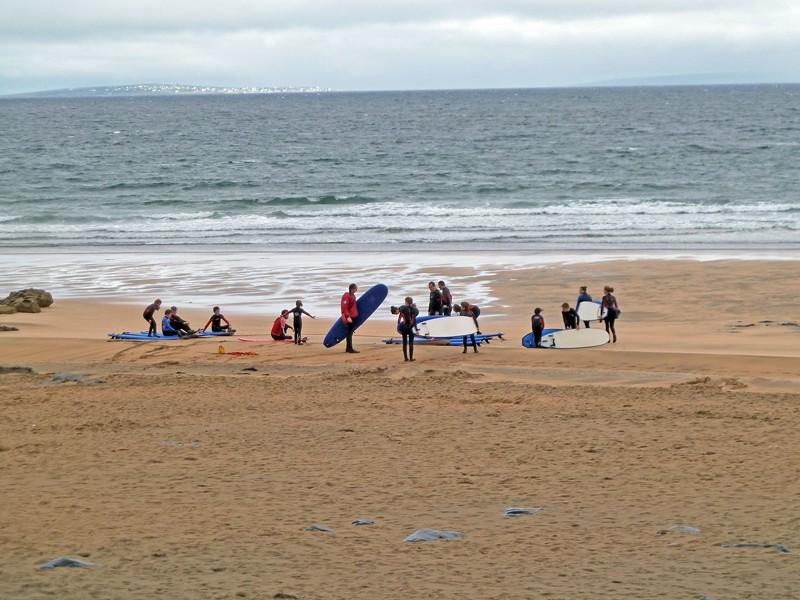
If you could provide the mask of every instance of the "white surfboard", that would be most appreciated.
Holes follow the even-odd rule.
[[[609,342],[609,334],[604,330],[596,328],[597,329],[565,330],[561,330],[542,337],[541,344],[542,348],[574,349],[581,348],[586,348],[604,345]]]
[[[602,303],[598,301],[582,301],[578,307],[577,313],[580,320],[585,321],[594,321],[603,319],[607,311],[602,308]]]
[[[418,324],[419,335],[436,338],[441,337],[449,337],[469,335],[477,333],[477,328],[474,321],[471,317],[460,316],[454,317],[446,317],[428,320]]]

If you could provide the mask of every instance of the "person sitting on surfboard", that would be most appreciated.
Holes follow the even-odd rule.
[[[195,333],[190,327],[188,322],[181,318],[178,314],[178,310],[176,306],[172,306],[170,309],[170,322],[171,328],[180,332],[184,332],[186,334],[191,335]]]
[[[438,287],[441,292],[442,314],[446,316],[450,316],[452,312],[452,308],[453,300],[452,295],[448,287],[446,286],[445,281],[441,280],[438,283]]]
[[[358,308],[355,293],[358,289],[356,284],[353,283],[349,285],[348,292],[342,295],[341,304],[341,308],[342,320],[347,328],[346,347],[346,353],[359,353],[354,349],[352,340],[354,331],[354,321],[359,317]]]
[[[593,300],[591,295],[587,291],[587,286],[581,286],[579,289],[579,294],[577,298],[576,303],[575,310],[577,312],[582,302],[592,302]],[[583,321],[585,327],[590,328],[590,321]]]
[[[232,329],[230,323],[220,311],[219,305],[212,308],[212,314],[208,321],[200,331],[204,333],[210,324],[212,332],[219,333],[224,332],[235,333],[235,329]],[[226,325],[221,325],[223,321]]]
[[[606,315],[604,319],[606,331],[608,333],[612,336],[612,343],[617,343],[617,337],[615,329],[615,322],[621,312],[616,298],[613,294],[614,290],[613,286],[604,286],[604,295],[602,299],[602,309],[604,309]]]
[[[143,313],[143,318],[149,323],[148,337],[152,337],[157,335],[157,326],[154,315],[160,308],[162,301],[159,299],[155,299],[154,302],[146,307]]]
[[[565,302],[562,305],[562,316],[564,324],[565,329],[577,329],[579,320],[577,313],[575,309],[569,307],[569,304]]]
[[[545,327],[545,321],[543,316],[541,315],[542,309],[538,307],[536,307],[531,318],[532,331],[534,340],[534,347],[539,348],[541,345],[542,333]]]
[[[430,316],[442,314],[442,308],[443,304],[441,291],[437,288],[435,283],[432,280],[428,285],[430,296],[428,313]]]
[[[292,327],[288,325],[287,320],[290,311],[284,309],[274,322],[271,331],[271,337],[277,341],[293,339],[286,334],[287,329],[292,329]]]
[[[470,305],[468,302],[464,301],[459,304],[454,304],[453,309],[456,312],[461,316],[472,317],[476,327],[478,335],[481,335],[477,317],[480,315],[480,308],[475,305]],[[467,353],[467,341],[469,336],[472,347],[476,354],[478,351],[475,334],[471,334],[468,336],[463,336],[463,353]]]
[[[171,309],[166,309],[163,316],[162,321],[162,332],[163,336],[167,337],[171,337],[175,336],[184,337],[184,332],[173,327],[171,318],[173,314]]]
[[[288,311],[288,312],[293,314],[294,343],[298,345],[305,343],[306,339],[302,337],[302,315],[304,314],[315,320],[315,317],[303,309],[303,303],[300,299],[296,301],[296,306]]]
[[[414,340],[415,336],[418,332],[416,321],[419,312],[411,297],[404,298],[404,305],[400,307],[391,307],[392,314],[398,315],[397,328],[402,337],[402,341],[404,360],[414,362]]]

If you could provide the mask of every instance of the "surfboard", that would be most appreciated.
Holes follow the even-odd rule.
[[[463,336],[436,338],[428,338],[415,336],[414,344],[436,345],[447,346],[459,346],[463,344]],[[494,333],[475,335],[476,341],[479,345],[484,342],[488,343],[496,338],[505,341],[503,331]],[[402,338],[387,338],[382,341],[387,344],[402,344]],[[468,338],[468,343],[471,341]]]
[[[582,301],[578,307],[577,313],[580,320],[585,321],[594,321],[604,319],[607,311],[602,308],[602,303],[598,301]]]
[[[255,343],[289,342],[293,343],[294,340],[292,338],[284,340],[276,340],[271,337],[239,337],[238,340],[242,342]]]
[[[145,341],[172,341],[190,339],[217,337],[231,337],[233,334],[229,332],[211,332],[197,333],[192,335],[180,337],[181,336],[165,336],[159,333],[154,336],[148,336],[148,332],[124,332],[120,333],[111,333],[107,335],[112,340]]]
[[[383,302],[388,294],[388,287],[383,284],[377,284],[368,290],[358,298],[356,303],[358,308],[359,316],[354,320],[353,325],[354,330],[359,328],[377,309]],[[347,337],[347,327],[340,316],[330,329],[323,341],[323,345],[327,348],[335,346]]]
[[[609,343],[609,336],[606,331],[598,328],[593,329],[567,330],[562,330],[554,332],[542,337],[541,348],[571,349],[597,347]]]
[[[533,341],[533,333],[531,332],[522,337],[522,346],[528,348],[534,348]],[[552,328],[550,329],[544,329],[541,335],[548,335],[562,330],[560,329]]]
[[[446,338],[450,337],[468,335],[477,333],[477,328],[472,317],[460,316],[450,317],[427,320],[418,324],[419,335],[432,338]]]

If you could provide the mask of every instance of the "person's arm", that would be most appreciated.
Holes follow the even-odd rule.
[[[315,319],[315,317],[304,309],[300,309],[302,313],[308,316],[313,319]]]
[[[212,321],[211,317],[207,322],[200,330],[201,332],[205,332],[205,331],[211,323]],[[224,316],[223,319],[224,321]],[[226,322],[227,324],[227,321]]]
[[[535,318],[533,315],[531,318],[531,331],[534,331],[535,329]]]
[[[230,327],[230,322],[223,316],[221,316],[221,318],[225,323],[226,325]],[[210,324],[210,321],[209,322]],[[206,326],[207,328],[207,325]]]
[[[341,303],[341,308],[342,318],[345,323],[351,323],[352,319],[349,314],[349,306],[350,302],[349,295],[345,294],[342,298]]]

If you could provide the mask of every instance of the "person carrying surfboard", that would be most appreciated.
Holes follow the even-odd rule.
[[[441,293],[442,311],[443,316],[450,316],[452,312],[452,306],[453,300],[452,295],[448,287],[446,286],[445,281],[441,280],[438,283],[438,287]]]
[[[615,322],[621,312],[616,298],[613,294],[614,290],[613,286],[604,286],[604,295],[602,299],[602,307],[605,311],[605,316],[604,320],[607,333],[612,336],[612,343],[617,343],[617,337],[615,329]]]
[[[148,337],[153,337],[157,335],[157,326],[154,315],[160,308],[162,303],[161,299],[155,299],[154,302],[146,307],[143,313],[143,318],[149,323]]]
[[[302,337],[302,315],[304,314],[315,320],[315,317],[303,309],[303,303],[300,299],[296,301],[296,306],[288,311],[288,312],[293,314],[293,321],[294,343],[298,345],[305,343],[306,339]]]
[[[398,315],[397,328],[402,337],[402,342],[404,361],[409,362],[414,362],[414,340],[415,336],[418,332],[416,320],[419,312],[411,297],[404,298],[404,305],[398,308],[392,306],[392,313]]]
[[[545,320],[541,313],[542,313],[542,309],[540,307],[536,307],[531,318],[532,331],[534,340],[534,347],[538,348],[541,347],[542,332],[545,328]]]
[[[587,286],[581,286],[579,289],[579,294],[577,298],[576,303],[575,310],[577,312],[582,302],[593,302],[592,296],[587,292]],[[590,328],[590,321],[583,321],[585,328]]]
[[[342,296],[341,303],[341,308],[342,320],[347,329],[346,346],[346,353],[358,353],[359,351],[355,350],[353,346],[354,321],[358,316],[357,299],[355,293],[358,289],[355,283],[350,284],[347,292]]]
[[[292,329],[292,327],[288,325],[287,320],[289,314],[288,310],[284,309],[274,322],[271,331],[271,336],[274,340],[279,341],[293,339],[289,336],[285,334],[287,329]]]
[[[430,296],[428,313],[430,316],[442,314],[442,294],[433,281],[430,281],[428,285]]]

